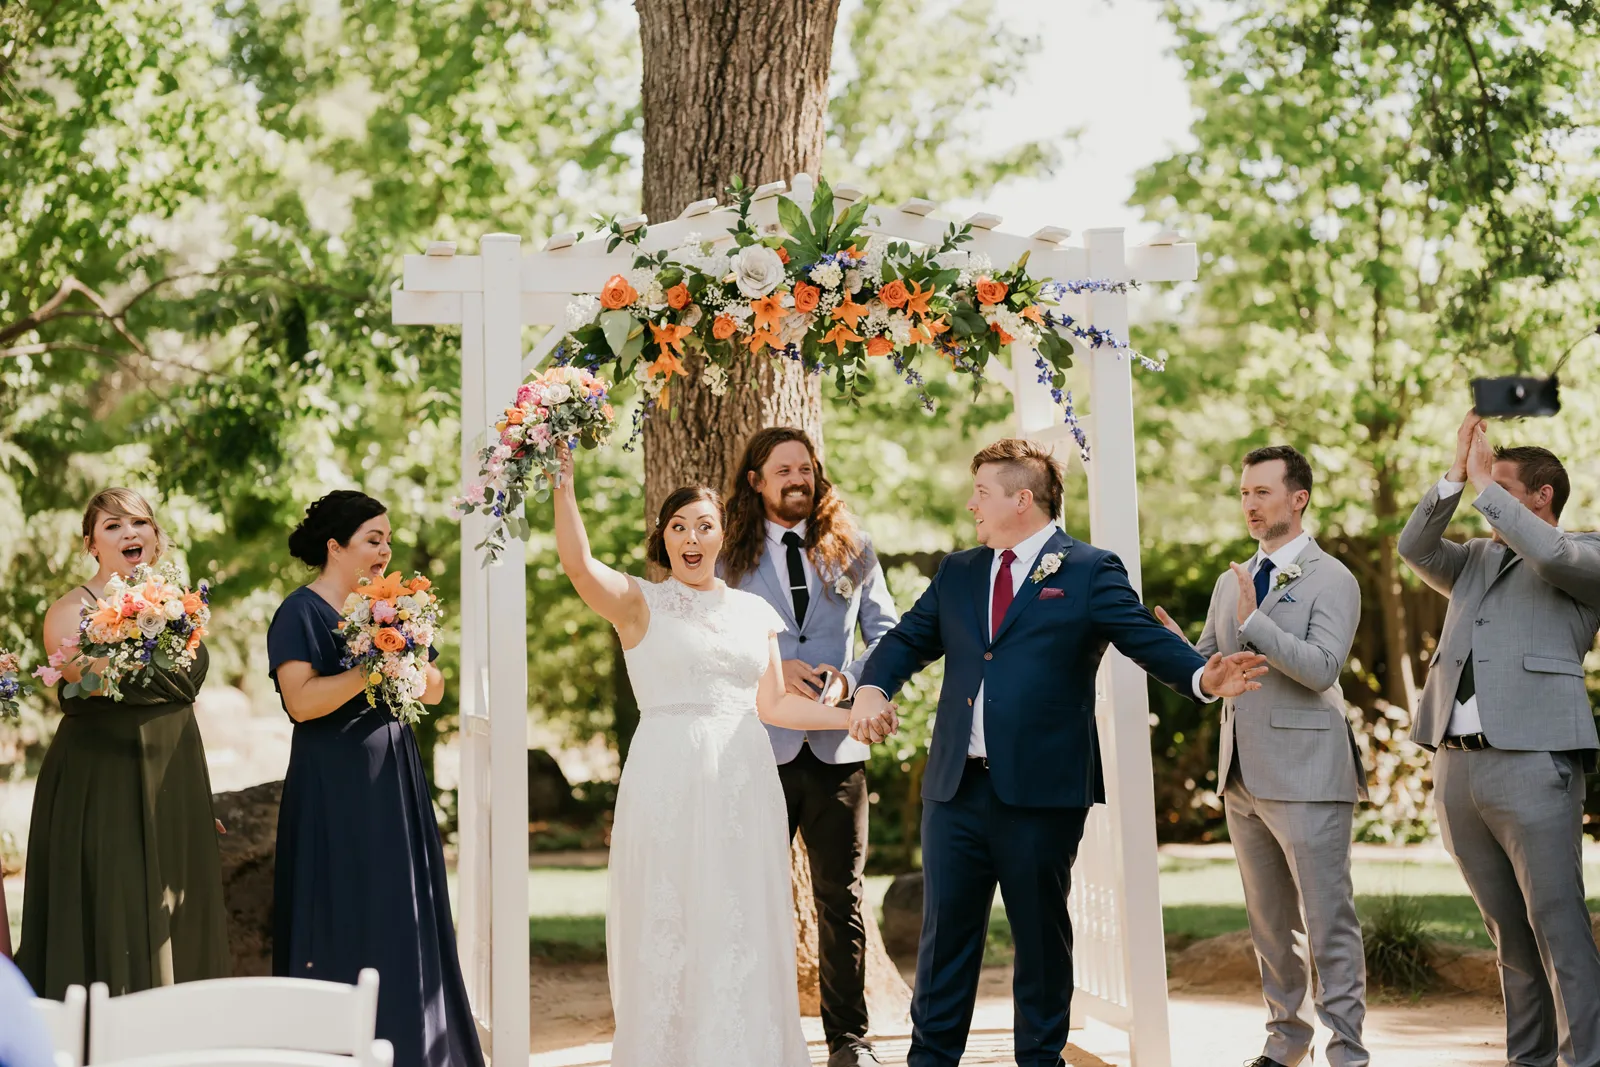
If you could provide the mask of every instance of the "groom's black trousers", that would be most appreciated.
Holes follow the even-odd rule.
[[[819,759],[808,744],[802,744],[798,756],[778,768],[787,803],[790,837],[799,829],[807,847],[818,914],[821,1015],[830,1050],[865,1041],[869,1026],[865,995],[866,931],[863,915],[863,878],[868,835],[868,794],[864,763],[832,765]]]
[[[1006,804],[996,795],[983,761],[968,759],[957,793],[947,802],[925,801],[923,816],[924,912],[912,1009],[913,1037],[907,1067],[956,1067],[964,1050],[972,1020],[994,892],[999,885],[1015,944],[1013,989],[1016,1063],[1025,1067],[1062,1067],[1073,991],[1072,932],[1067,906],[1073,864],[1089,810],[1082,808],[1023,808]]]

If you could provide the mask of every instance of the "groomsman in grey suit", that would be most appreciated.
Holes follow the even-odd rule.
[[[1350,847],[1354,805],[1367,796],[1365,774],[1346,715],[1339,680],[1360,620],[1360,586],[1344,565],[1324,553],[1302,524],[1313,486],[1313,473],[1306,458],[1289,445],[1256,449],[1244,458],[1240,492],[1243,513],[1259,550],[1246,564],[1233,564],[1217,581],[1197,651],[1206,656],[1251,651],[1264,655],[1270,668],[1259,689],[1230,699],[1223,706],[1218,780],[1243,885],[1252,940],[1257,952],[1269,1016],[1264,1051],[1249,1067],[1293,1067],[1314,1053],[1311,1005],[1331,1033],[1326,1056],[1332,1067],[1360,1067],[1370,1061],[1362,1040],[1366,975],[1361,929],[1354,906]],[[1171,629],[1178,630],[1162,610],[1158,612]]]
[[[1433,789],[1443,840],[1463,873],[1497,949],[1507,1016],[1507,1063],[1520,1065],[1600,1067],[1600,960],[1585,903],[1581,847],[1585,780],[1600,744],[1584,681],[1583,661],[1600,626],[1600,534],[1564,532],[1557,523],[1571,490],[1566,470],[1552,452],[1539,447],[1491,448],[1483,419],[1470,412],[1458,431],[1455,461],[1449,473],[1426,493],[1400,536],[1399,553],[1414,571],[1450,601],[1411,738],[1434,752]],[[1477,493],[1472,505],[1488,522],[1493,536],[1457,543],[1443,538],[1469,479]]]
[[[797,428],[777,427],[759,431],[749,440],[727,496],[724,550],[720,562],[727,583],[765,598],[789,624],[779,638],[786,691],[837,705],[852,695],[868,655],[899,618],[871,545],[826,477],[809,437]],[[871,749],[845,731],[798,731],[768,726],[788,806],[790,833],[801,832],[807,846],[818,913],[822,1019],[830,1050],[829,1067],[879,1067],[866,1038],[869,1023],[865,995],[866,936],[863,879],[868,833],[868,805],[865,766]],[[865,647],[855,654],[857,630]]]

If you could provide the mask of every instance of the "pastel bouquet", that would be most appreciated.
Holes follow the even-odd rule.
[[[401,723],[414,724],[426,713],[420,699],[426,689],[428,656],[440,617],[439,597],[430,591],[431,582],[420,574],[407,581],[397,572],[373,581],[364,580],[346,600],[343,617],[338,626],[347,647],[342,666],[361,669],[365,675],[365,691],[369,706],[375,707],[380,697]]]
[[[0,720],[10,719],[14,720],[20,717],[19,698],[28,694],[32,690],[21,680],[19,657],[0,647]]]
[[[114,574],[93,604],[83,607],[76,637],[50,656],[49,666],[34,673],[51,686],[61,679],[60,668],[74,660],[85,666],[79,681],[68,685],[63,692],[68,697],[96,693],[121,701],[125,682],[150,683],[149,668],[184,671],[192,665],[210,619],[208,584],[202,580],[194,590],[187,589],[174,563],[140,564],[127,578]],[[106,659],[103,669],[90,669],[91,661]]]
[[[485,540],[477,546],[487,550],[489,563],[497,561],[511,534],[526,540],[531,532],[526,520],[516,513],[526,497],[545,500],[560,471],[557,444],[593,449],[609,440],[615,418],[606,381],[574,365],[551,367],[521,385],[513,402],[493,426],[492,442],[479,452],[480,471],[454,503],[458,518],[481,509],[493,518]]]

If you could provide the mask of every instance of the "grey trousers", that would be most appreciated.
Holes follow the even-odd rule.
[[[1440,748],[1433,759],[1434,796],[1444,844],[1457,863],[1482,914],[1488,932],[1497,949],[1507,1020],[1507,1063],[1519,1067],[1553,1067],[1558,1061],[1566,1067],[1600,1067],[1600,959],[1585,902],[1580,834],[1586,781],[1577,754],[1499,750],[1465,751]]]
[[[1312,1053],[1311,1006],[1332,1034],[1326,1051],[1330,1067],[1364,1067],[1370,1060],[1361,1038],[1365,1012],[1366,968],[1361,930],[1354,903],[1350,847],[1354,805],[1347,802],[1274,801],[1254,797],[1236,770],[1230,776],[1224,796],[1227,823],[1242,878],[1250,930],[1260,965],[1264,999],[1269,1011],[1264,1056],[1293,1067]]]

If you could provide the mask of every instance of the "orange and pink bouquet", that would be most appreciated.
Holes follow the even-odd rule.
[[[67,685],[65,696],[98,693],[114,700],[122,700],[122,685],[130,680],[149,684],[148,668],[183,671],[193,664],[210,618],[208,583],[201,581],[194,591],[186,588],[174,564],[166,563],[155,565],[141,564],[126,578],[114,574],[94,603],[83,608],[76,640],[50,657],[50,666],[35,673],[49,685],[60,680],[60,666],[76,660],[86,667],[78,682]],[[108,662],[99,672],[88,668],[89,662],[102,659]]]
[[[402,723],[415,724],[425,712],[420,699],[427,688],[427,663],[441,613],[439,599],[426,576],[417,575],[407,581],[397,572],[373,581],[364,581],[347,599],[339,627],[347,648],[342,665],[364,671],[368,704],[375,707],[380,698]]]

